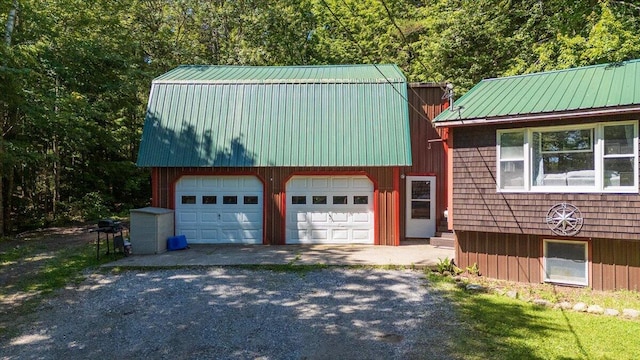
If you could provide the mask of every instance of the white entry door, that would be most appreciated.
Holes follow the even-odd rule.
[[[175,185],[175,218],[176,234],[186,235],[188,243],[205,244],[236,243],[249,244],[261,244],[263,228],[263,186],[260,180],[253,176],[183,176]]]
[[[426,238],[433,237],[436,231],[435,210],[435,188],[436,178],[433,176],[406,176],[406,238]]]
[[[286,244],[374,244],[374,185],[366,176],[294,176],[286,183]]]

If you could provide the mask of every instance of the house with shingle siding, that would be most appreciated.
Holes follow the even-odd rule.
[[[452,162],[450,173],[453,185],[449,220],[456,237],[456,262],[463,268],[477,263],[482,275],[494,278],[534,283],[544,282],[592,287],[596,289],[640,289],[640,197],[638,183],[638,121],[640,117],[640,59],[625,62],[483,80],[433,120],[436,127],[448,129]]]

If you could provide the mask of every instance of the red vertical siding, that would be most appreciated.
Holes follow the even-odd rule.
[[[529,283],[539,283],[543,281],[542,272],[543,251],[542,245],[544,237],[522,234],[492,233],[468,231],[456,231],[456,263],[462,268],[478,263],[481,274],[488,277],[506,280]],[[590,281],[589,285],[596,290],[615,290],[619,289],[640,290],[640,242],[636,241],[605,239],[592,239],[588,241],[590,262],[589,273]]]
[[[175,208],[173,197],[175,183],[183,175],[255,175],[264,181],[264,244],[285,244],[285,198],[286,182],[292,175],[335,175],[356,174],[368,176],[374,182],[374,206],[377,210],[375,220],[375,243],[381,245],[398,245],[397,230],[398,226],[397,222],[398,204],[394,199],[394,168],[388,167],[378,167],[374,168],[233,168],[157,168],[152,171],[158,175],[152,192],[154,196],[153,203],[160,207]]]
[[[445,84],[410,84],[408,90],[412,161],[412,166],[401,168],[402,175],[432,175],[436,177],[436,219],[437,225],[444,220],[443,213],[447,207],[448,183],[446,176],[446,167],[445,140],[441,136],[442,130],[436,130],[432,125],[431,121],[446,108],[443,98]],[[406,183],[403,179],[400,183],[400,192],[399,196],[401,200],[400,213],[400,239],[404,239],[405,233],[406,211],[404,203],[406,196]]]

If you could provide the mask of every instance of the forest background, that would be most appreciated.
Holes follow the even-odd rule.
[[[482,79],[640,58],[640,7],[636,1],[570,0],[424,0],[118,0],[100,1],[78,0],[0,0],[0,18],[5,26],[0,51],[0,236],[40,227],[94,220],[107,214],[128,213],[128,209],[148,205],[150,196],[150,171],[135,166],[151,79],[181,64],[244,65],[303,65],[373,63],[396,63],[411,82],[453,82],[458,97]]]

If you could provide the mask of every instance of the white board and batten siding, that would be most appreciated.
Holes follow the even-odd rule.
[[[262,244],[263,234],[263,184],[256,176],[183,176],[176,182],[175,189],[176,234],[182,234],[186,236],[188,243],[197,244]]]
[[[374,244],[374,186],[370,179],[365,176],[294,176],[286,183],[286,244]]]

